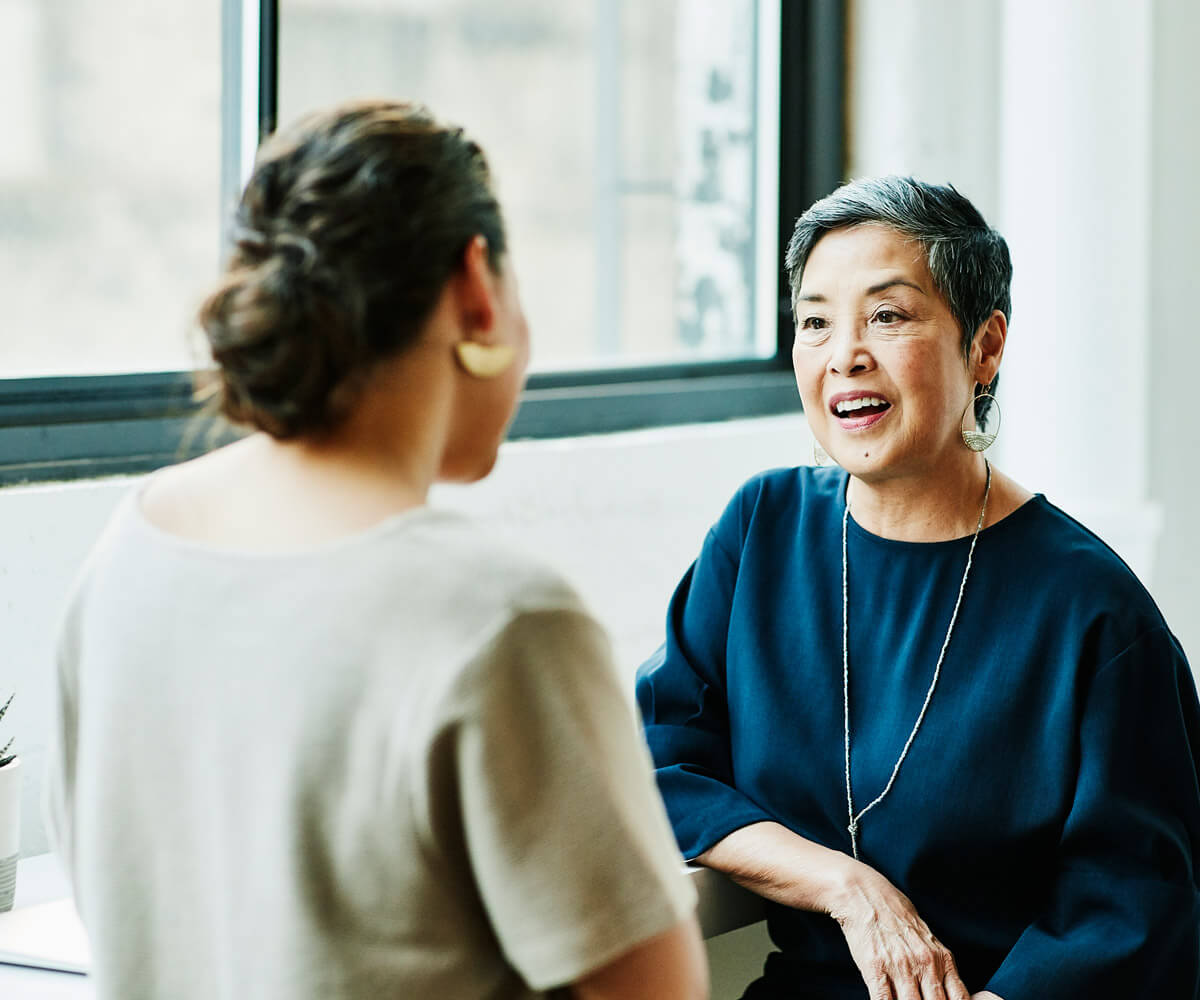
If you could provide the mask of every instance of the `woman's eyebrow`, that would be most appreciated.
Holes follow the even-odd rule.
[[[892,278],[866,288],[866,294],[871,295],[879,294],[891,287],[899,285],[909,287],[928,297],[928,292],[916,283],[900,278]],[[825,296],[820,293],[808,293],[796,295],[796,302],[823,302],[827,301]]]
[[[920,286],[910,281],[899,278],[893,278],[872,286],[867,289],[867,294],[873,295],[882,292],[891,287],[898,285],[906,286],[914,289],[923,295],[928,296],[928,293]]]

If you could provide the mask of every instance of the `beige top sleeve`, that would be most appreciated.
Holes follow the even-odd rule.
[[[606,635],[592,619],[578,610],[540,610],[519,614],[491,641],[461,677],[450,706],[452,769],[458,787],[437,792],[456,795],[467,861],[494,932],[507,959],[532,988],[542,990],[568,984],[684,919],[696,903],[653,779],[652,768],[631,703],[619,688]]]

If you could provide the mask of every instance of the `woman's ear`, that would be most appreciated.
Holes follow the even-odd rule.
[[[1004,313],[999,310],[994,310],[991,315],[978,329],[971,349],[970,368],[975,381],[984,386],[990,385],[997,375],[1002,358],[1007,335],[1007,322]]]
[[[454,345],[455,354],[459,365],[467,374],[479,379],[492,379],[508,370],[516,356],[516,349],[510,344],[496,342],[500,287],[500,283],[490,263],[486,238],[477,234],[464,249],[462,273],[455,277],[460,337]]]
[[[463,253],[462,270],[451,279],[454,288],[459,319],[464,339],[488,343],[496,322],[498,282],[490,262],[487,241],[482,235],[475,235],[467,245]]]

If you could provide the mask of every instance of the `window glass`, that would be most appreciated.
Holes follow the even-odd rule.
[[[444,118],[463,125],[487,149],[510,227],[514,258],[533,335],[535,369],[554,370],[770,356],[776,351],[778,95],[778,2],[670,0],[280,0],[279,119],[285,123],[304,111],[347,97],[385,95],[422,99]]]
[[[0,138],[0,280],[4,291],[0,331],[0,377],[166,370],[192,367],[197,352],[188,331],[198,299],[215,275],[219,259],[220,97],[220,3],[137,0],[0,0],[0,93],[6,94]]]

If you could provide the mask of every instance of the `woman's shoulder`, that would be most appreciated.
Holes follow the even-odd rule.
[[[817,467],[801,465],[789,467],[776,467],[757,473],[745,481],[734,494],[726,511],[737,510],[741,515],[758,510],[773,513],[800,508],[840,508],[845,491],[847,475],[842,469],[835,467]]]
[[[1007,571],[1020,574],[1027,600],[1042,598],[1061,607],[1064,616],[1111,633],[1112,643],[1132,642],[1142,633],[1167,627],[1161,612],[1142,580],[1121,554],[1092,529],[1041,494],[1036,495],[1009,517],[1010,529],[997,533],[997,540],[1015,565]]]
[[[754,474],[741,485],[727,504],[713,531],[727,548],[740,547],[750,533],[772,533],[780,529],[794,534],[804,522],[818,521],[822,524],[840,519],[847,477],[846,473],[838,467],[776,467]]]
[[[582,682],[580,677],[598,670],[613,672],[608,634],[575,587],[561,571],[544,558],[509,539],[499,536],[487,525],[453,512],[441,511],[441,516],[425,523],[424,554],[417,557],[414,567],[422,578],[422,592],[414,600],[430,628],[439,627],[456,636],[454,652],[446,660],[438,679],[430,679],[430,694],[451,717],[464,706],[494,697],[498,685],[512,690],[553,689]]]
[[[452,582],[452,588],[465,599],[506,609],[513,615],[543,611],[584,612],[584,604],[577,590],[560,569],[547,559],[490,526],[455,512],[439,509],[424,525],[423,545],[429,559],[437,564]]]
[[[755,495],[766,494],[776,498],[788,498],[802,496],[820,496],[839,501],[844,492],[847,475],[840,467],[799,465],[774,467],[757,473],[748,478],[739,488],[737,495]]]
[[[127,571],[121,566],[116,573],[110,573],[110,565],[121,562],[120,555],[130,545],[129,536],[136,526],[137,516],[137,490],[126,488],[119,498],[105,525],[92,543],[86,555],[76,571],[59,612],[58,631],[60,646],[75,641],[82,626],[86,606],[94,602],[94,596],[98,586],[103,590],[106,577],[111,575],[117,580],[126,599],[141,584],[141,573]]]
[[[1062,570],[1078,571],[1085,568],[1107,586],[1142,588],[1135,572],[1120,554],[1094,530],[1041,494],[1037,494],[1012,515],[1014,534],[1013,542],[1019,541],[1029,558],[1043,561]]]

